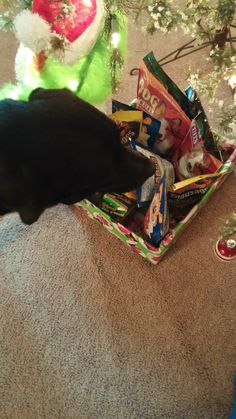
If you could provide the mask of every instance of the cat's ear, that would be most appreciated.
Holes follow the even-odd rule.
[[[72,98],[77,98],[77,96],[67,88],[59,89],[51,89],[37,88],[31,92],[29,97],[29,101],[40,100],[45,100],[53,98],[65,99]]]
[[[42,88],[37,88],[35,89],[30,93],[29,100],[30,101],[39,99],[44,98],[44,94],[48,91]]]
[[[26,207],[19,211],[20,219],[21,217],[22,222],[28,225],[30,225],[37,221],[42,213],[43,213],[44,209],[40,208],[35,208],[28,206],[30,207]]]

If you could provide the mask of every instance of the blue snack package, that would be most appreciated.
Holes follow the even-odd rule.
[[[158,120],[153,118],[144,112],[143,113],[143,121],[142,125],[138,139],[138,142],[144,146],[148,147],[151,151],[159,139],[161,126],[161,121]]]
[[[167,203],[167,197],[166,178],[164,173],[161,178],[160,183],[155,193],[151,203],[146,213],[144,221],[144,231],[150,241],[153,245],[157,245],[167,233],[169,229],[169,213]]]
[[[154,146],[156,142],[159,139],[161,127],[161,121],[152,117],[146,113],[144,111],[143,113],[143,118],[139,133],[136,138],[139,144],[151,150]],[[122,110],[125,111],[138,111],[134,107],[120,102],[116,100],[112,100],[112,112],[114,113]]]

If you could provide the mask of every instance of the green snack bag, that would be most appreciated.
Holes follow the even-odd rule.
[[[102,198],[101,209],[111,216],[112,219],[118,222],[124,222],[124,220],[128,219],[135,209],[136,207],[136,202],[131,200],[127,197],[121,194],[110,193],[106,193]]]
[[[128,207],[122,203],[118,201],[115,197],[112,196],[112,194],[105,194],[103,197],[103,201],[107,204],[113,208],[114,208],[115,212],[121,215],[125,215],[128,209]]]

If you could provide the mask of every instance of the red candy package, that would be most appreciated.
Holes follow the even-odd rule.
[[[192,143],[189,137],[186,137],[181,143],[175,153],[172,159],[176,172],[178,179],[182,180],[204,174],[211,174],[216,172],[222,166],[222,162],[209,153],[205,148],[203,142],[200,142],[193,148]]]
[[[173,159],[173,161],[178,179],[182,180],[200,175],[207,174],[212,174],[218,171],[218,170],[222,165],[221,161],[220,161],[206,151],[204,147],[201,144],[191,149],[187,149],[184,153],[181,151],[181,147],[177,151]]]

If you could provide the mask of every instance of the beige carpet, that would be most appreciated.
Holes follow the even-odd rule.
[[[192,419],[222,419],[228,417],[232,401],[232,383],[236,365],[236,318],[235,263],[223,263],[214,256],[213,248],[221,223],[232,211],[235,204],[235,175],[233,174],[189,227],[160,265],[152,267],[92,221],[81,216],[77,218],[69,207],[59,206],[44,213],[38,223],[29,227],[22,225],[17,215],[8,215],[0,220],[0,418],[5,419]],[[146,46],[146,40],[132,29],[130,43],[129,65],[125,71],[124,81],[119,97],[129,100],[134,94],[135,79],[129,80],[128,69],[137,64],[147,50],[153,48],[159,58],[184,40],[178,35],[166,38],[156,38]],[[13,77],[12,61],[15,51],[13,38],[1,34],[0,62],[1,82]],[[184,85],[184,67],[191,62],[198,63],[199,55],[167,67],[169,73]]]

